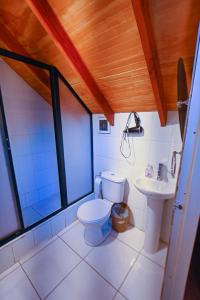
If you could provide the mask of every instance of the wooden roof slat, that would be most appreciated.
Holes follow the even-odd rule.
[[[114,112],[147,111],[156,111],[158,106],[153,91],[133,7],[132,0],[83,0],[79,1],[65,0],[47,0],[83,60],[93,78]],[[195,0],[142,0],[148,7],[152,28],[150,32],[154,38],[157,50],[156,54],[160,69],[164,95],[161,99],[167,110],[177,110],[176,68],[179,57],[183,57],[185,65],[188,87],[190,87],[192,69],[198,25],[200,17],[200,0]],[[0,0],[0,22],[26,51],[30,57],[57,67],[82,100],[92,113],[103,113],[102,109],[94,96],[80,78],[80,76],[58,49],[50,36],[33,13],[26,1],[17,0],[13,1]],[[10,61],[9,65],[41,95],[47,95],[48,90],[25,65]],[[0,38],[0,47],[11,50]],[[22,53],[19,49],[14,51]],[[176,17],[181,14],[181,19]]]
[[[9,50],[18,54],[24,55],[25,56],[30,57],[30,55],[29,54],[17,40],[6,28],[1,22],[0,24],[1,28],[0,32],[0,36],[1,42],[3,42]],[[29,64],[25,64],[25,65],[37,79],[39,79],[41,83],[47,87],[49,90],[49,78],[47,74],[41,69],[34,67],[33,66]]]
[[[147,6],[143,0],[132,0],[132,4],[139,32],[144,53],[151,82],[154,94],[160,120],[161,126],[165,126],[166,124],[167,113],[164,101],[164,94],[160,69],[156,48],[156,45],[154,39],[153,34],[150,17]]]
[[[53,10],[49,4],[46,0],[41,1],[33,0],[25,0],[41,24],[51,37],[57,47],[62,53],[67,60],[69,60],[73,68],[74,68],[86,85],[87,87],[94,96],[98,103],[111,125],[114,125],[114,113],[111,108],[108,102],[100,90],[97,84],[93,78],[89,70],[83,61],[80,55],[73,44],[68,34],[67,34]]]

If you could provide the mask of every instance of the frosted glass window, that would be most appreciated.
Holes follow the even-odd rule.
[[[92,169],[91,136],[91,130],[90,115],[87,111],[60,78],[59,81],[59,87],[60,101],[61,115],[64,151],[65,167],[67,186],[68,203],[71,203],[92,192],[93,189],[92,184]]]

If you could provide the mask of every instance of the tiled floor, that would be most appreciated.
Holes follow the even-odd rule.
[[[0,275],[0,299],[3,300],[35,300],[39,299],[56,300],[123,300],[127,299],[132,300],[159,300],[160,296],[166,255],[167,249],[165,245],[161,244],[160,251],[153,255],[149,255],[143,250],[144,236],[143,232],[135,228],[131,228],[126,232],[117,235],[114,231],[103,244],[97,247],[91,247],[85,244],[83,236],[83,226],[76,221],[71,227],[61,232],[49,242],[30,254],[9,270]]]

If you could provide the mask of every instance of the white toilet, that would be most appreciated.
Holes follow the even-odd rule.
[[[101,173],[101,184],[96,184],[95,196],[100,194],[101,191],[103,199],[99,198],[87,202],[81,205],[78,210],[77,215],[79,220],[85,227],[84,234],[84,238],[86,243],[91,246],[96,246],[102,243],[109,234],[110,234],[112,225],[111,222],[111,209],[113,204],[123,202],[124,191],[124,187],[126,178],[114,172],[109,171],[105,171]],[[98,176],[96,180],[100,181],[99,180]]]

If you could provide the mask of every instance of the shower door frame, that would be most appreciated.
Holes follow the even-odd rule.
[[[74,204],[83,198],[93,193],[94,191],[94,174],[93,151],[93,132],[92,113],[86,106],[57,68],[53,66],[28,57],[0,48],[0,58],[1,56],[5,57],[46,70],[49,72],[50,87],[51,91],[52,109],[54,125],[54,129],[56,148],[57,164],[58,168],[59,184],[61,200],[61,207],[57,210],[52,213],[29,226],[25,228],[24,224],[21,205],[19,195],[15,172],[13,162],[12,151],[10,147],[9,137],[3,101],[2,95],[0,89],[0,109],[2,116],[3,126],[6,142],[7,147],[5,147],[5,151],[7,152],[9,163],[8,167],[10,172],[10,178],[14,188],[14,194],[16,203],[16,207],[18,216],[20,223],[20,229],[0,241],[0,246],[5,244],[17,237],[32,229],[42,223],[54,216],[68,207]],[[91,169],[92,190],[86,194],[77,199],[71,203],[68,202],[67,191],[67,185],[65,169],[65,163],[62,130],[62,126],[60,106],[59,88],[58,83],[58,79],[61,79],[77,100],[86,110],[90,117],[90,124],[91,146]]]

